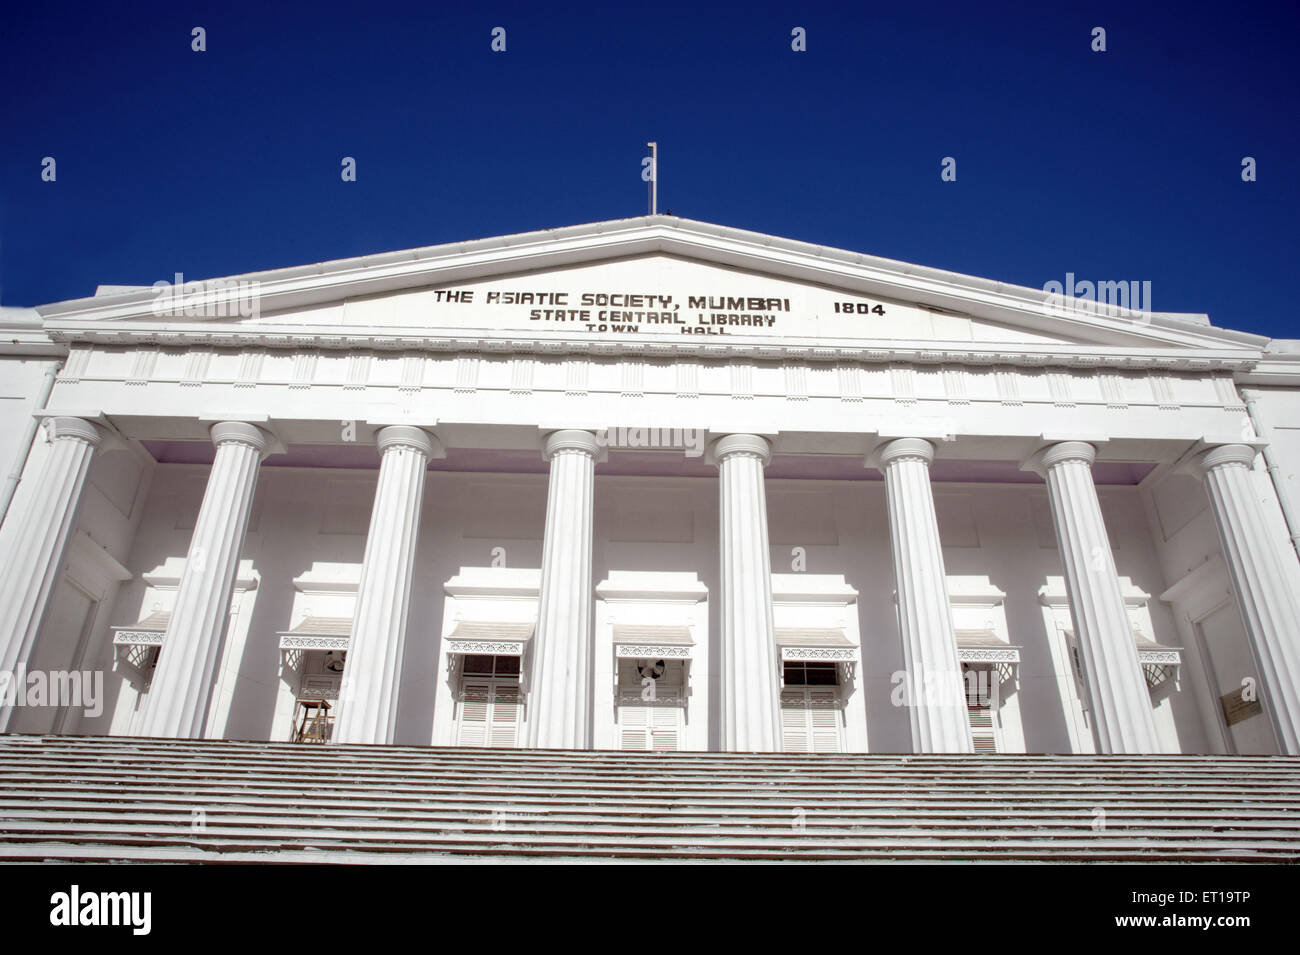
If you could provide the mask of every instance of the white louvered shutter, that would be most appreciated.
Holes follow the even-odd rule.
[[[837,753],[841,751],[841,736],[840,732],[841,710],[839,704],[839,693],[837,688],[813,688],[808,688],[809,721],[811,734],[812,751],[819,753]]]
[[[675,706],[650,707],[651,722],[650,731],[650,748],[655,751],[676,751],[679,747],[679,741],[682,707]]]
[[[1000,751],[996,724],[997,672],[991,667],[971,667],[964,672],[968,717],[973,747],[975,754],[996,753]]]
[[[645,750],[649,748],[649,737],[648,730],[649,708],[641,705],[620,705],[620,731],[621,749],[628,750]]]
[[[784,752],[807,753],[837,753],[843,751],[842,716],[838,687],[788,687],[781,691],[782,747]]]
[[[518,746],[518,735],[522,706],[518,684],[504,681],[496,683],[488,731],[489,746],[508,748]]]
[[[805,692],[801,689],[784,689],[781,694],[782,748],[784,752],[804,753],[809,751],[811,743],[808,722],[808,714],[804,706]]]
[[[991,707],[969,706],[968,710],[973,747],[976,754],[996,753],[999,751],[993,713]]]
[[[467,746],[487,746],[487,741],[492,692],[492,684],[488,682],[467,682],[463,683],[458,724],[458,745]]]

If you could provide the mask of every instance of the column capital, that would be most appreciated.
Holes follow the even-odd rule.
[[[381,455],[391,448],[409,448],[418,452],[427,458],[445,456],[442,446],[435,435],[419,427],[403,425],[395,425],[382,428],[376,433],[376,443]]]
[[[261,428],[247,422],[231,421],[222,421],[212,425],[210,429],[211,440],[216,447],[228,444],[241,444],[252,448],[264,457],[271,444],[271,436]]]
[[[891,440],[876,447],[863,464],[868,467],[875,467],[883,471],[890,464],[901,459],[919,460],[928,467],[935,457],[935,446],[929,440],[922,438],[901,438]]]
[[[743,433],[727,434],[717,439],[710,445],[706,457],[707,462],[716,465],[720,464],[727,457],[737,454],[746,454],[758,457],[765,467],[770,461],[772,452],[770,441],[761,435]]]
[[[1248,445],[1242,444],[1229,444],[1212,447],[1197,457],[1195,462],[1199,472],[1203,475],[1207,474],[1212,470],[1223,466],[1240,464],[1248,468],[1252,466],[1257,453],[1256,449]]]
[[[543,460],[550,461],[558,452],[573,450],[589,455],[594,459],[598,457],[603,449],[595,434],[589,431],[576,429],[565,429],[551,432],[545,435],[543,443]]]
[[[51,441],[62,440],[75,440],[83,442],[93,448],[99,445],[103,438],[103,431],[93,423],[83,418],[68,416],[59,416],[47,419],[47,432]]]
[[[1072,440],[1056,442],[1040,449],[1021,465],[1022,469],[1031,471],[1045,477],[1047,472],[1058,465],[1071,461],[1081,461],[1090,467],[1096,459],[1096,447],[1089,442]]]

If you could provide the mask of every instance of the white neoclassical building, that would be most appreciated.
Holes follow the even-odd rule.
[[[1213,327],[1205,316],[1139,311],[673,217],[652,216],[280,269],[190,285],[102,286],[89,298],[0,312],[0,460],[8,467],[0,529],[0,727],[8,732],[580,749],[899,752],[1300,753],[1300,566],[1296,554],[1300,453],[1300,345]],[[76,676],[103,680],[93,705],[71,693]]]

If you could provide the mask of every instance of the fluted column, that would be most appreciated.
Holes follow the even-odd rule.
[[[1082,653],[1099,748],[1103,753],[1120,754],[1157,753],[1160,749],[1149,693],[1139,662],[1133,626],[1128,615],[1091,472],[1096,452],[1091,444],[1071,441],[1055,444],[1037,454],[1031,466],[1046,479],[1076,639]]]
[[[1300,756],[1300,597],[1289,587],[1280,552],[1252,486],[1251,466],[1257,451],[1246,445],[1224,445],[1206,452],[1198,461],[1217,526],[1233,589],[1252,648],[1263,691],[1262,697],[1274,727],[1281,753]]]
[[[230,609],[230,602],[253,499],[260,462],[268,446],[268,434],[256,426],[241,422],[223,422],[213,425],[210,432],[216,451],[172,612],[145,703],[140,732],[146,737],[202,738]]]
[[[332,739],[340,743],[392,744],[396,736],[398,694],[427,463],[438,447],[430,433],[411,426],[390,426],[378,431],[377,443],[381,453],[381,465],[366,547],[340,697],[340,712]]]
[[[772,752],[781,750],[778,656],[773,633],[772,598],[764,471],[772,453],[767,439],[753,434],[731,434],[720,439],[712,446],[712,458],[719,468],[721,581],[721,704],[723,749],[732,752]]]
[[[600,447],[594,434],[584,430],[561,430],[547,436],[544,451],[550,470],[540,585],[539,615],[534,639],[531,686],[528,703],[527,734],[529,747],[549,749],[586,749],[591,747],[590,723],[592,670],[592,549],[595,463]]]
[[[72,417],[55,417],[47,424],[51,447],[0,576],[0,674],[11,674],[30,658],[54,588],[57,583],[80,506],[84,484],[95,447],[103,438],[98,428],[89,421]],[[13,708],[0,706],[0,732],[7,727]]]
[[[929,472],[935,447],[925,439],[905,438],[889,441],[876,455],[885,478],[900,629],[903,640],[910,717],[915,751],[923,753],[962,753],[973,749],[944,565]]]

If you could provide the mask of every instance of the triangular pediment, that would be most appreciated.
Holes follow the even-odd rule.
[[[1037,330],[950,312],[899,299],[853,292],[753,270],[743,270],[665,254],[653,254],[585,265],[507,274],[352,299],[311,308],[261,315],[249,321],[256,324],[385,328],[456,333],[507,332],[518,335],[561,332],[604,339],[632,336],[679,339],[685,336],[770,339],[910,341],[1045,344],[1079,343],[1056,329]]]
[[[1100,307],[1089,301],[1052,299],[1043,291],[659,215],[229,277],[177,292],[141,289],[41,307],[46,326],[72,333],[96,323],[144,323],[174,331],[239,327],[294,337],[403,335],[532,337],[552,341],[684,343],[692,341],[853,345],[908,343],[914,347],[986,346],[1000,348],[1254,349],[1265,339],[1211,327],[1203,316],[1156,314]]]

